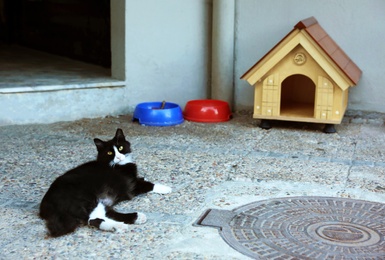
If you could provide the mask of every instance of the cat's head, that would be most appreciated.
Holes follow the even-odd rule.
[[[97,161],[102,162],[108,164],[112,167],[116,165],[124,165],[128,163],[132,163],[130,143],[126,140],[124,135],[122,129],[117,129],[116,133],[114,138],[108,141],[103,141],[97,138],[94,139],[94,142],[97,148],[98,152]]]

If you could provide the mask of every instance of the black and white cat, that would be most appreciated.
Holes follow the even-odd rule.
[[[107,231],[123,231],[128,229],[128,224],[141,224],[146,222],[146,216],[140,212],[130,213],[119,213],[114,210],[113,206],[122,201],[131,199],[137,195],[152,191],[153,192],[164,194],[171,192],[171,188],[167,186],[146,181],[142,178],[138,177],[136,164],[132,162],[130,143],[126,140],[122,130],[117,128],[115,137],[111,140],[105,142],[95,137],[94,142],[97,148],[98,154],[96,160],[88,162],[69,171],[56,179],[51,185],[49,189],[43,198],[40,207],[40,217],[45,220],[50,236],[55,237],[61,236],[72,232],[81,225],[88,224]]]

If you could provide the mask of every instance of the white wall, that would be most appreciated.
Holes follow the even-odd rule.
[[[164,0],[160,1],[148,0],[127,0],[126,5],[127,13],[126,17],[127,33],[126,42],[127,58],[127,87],[128,95],[133,97],[135,103],[130,103],[131,107],[140,102],[151,101],[160,101],[164,100],[177,103],[183,108],[186,102],[191,99],[206,98],[210,90],[209,88],[211,45],[210,33],[211,27],[211,0]]]
[[[364,72],[358,85],[350,90],[349,104],[348,109],[370,111],[385,112],[385,0],[311,0],[242,0],[236,2],[236,53],[235,76],[235,95],[236,109],[245,109],[253,106],[253,88],[244,81],[239,80],[240,76],[252,66],[292,29],[297,22],[313,15],[325,30],[360,68]]]

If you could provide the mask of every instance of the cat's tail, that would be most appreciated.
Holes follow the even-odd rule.
[[[78,220],[72,216],[66,213],[61,213],[63,214],[54,214],[45,219],[47,228],[48,228],[49,234],[52,237],[57,237],[65,235],[74,232],[76,228],[80,225],[79,220]]]
[[[57,237],[65,235],[74,231],[79,225],[79,220],[75,218],[66,212],[60,211],[51,207],[53,206],[44,200],[43,201],[40,206],[40,211],[39,213],[40,217],[46,221],[46,225],[48,229],[48,232],[51,237]]]

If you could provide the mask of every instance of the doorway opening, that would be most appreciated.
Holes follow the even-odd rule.
[[[1,35],[2,41],[9,44],[16,44],[45,52],[109,68],[111,64],[110,39],[110,0],[100,0],[96,1],[88,0],[21,0],[2,0],[4,3],[4,16],[5,20],[3,24],[4,31]]]
[[[122,86],[122,81],[111,78],[111,65],[112,61],[111,52],[111,0],[16,0],[0,0],[2,5],[0,9],[0,65],[2,69],[0,73],[0,93],[40,91],[47,91],[63,89],[117,86]]]
[[[282,82],[281,87],[281,94],[280,115],[282,116],[297,117],[301,117],[314,118],[314,112],[315,98],[316,88],[315,84],[311,79],[306,76],[300,74],[296,74],[288,77]]]

